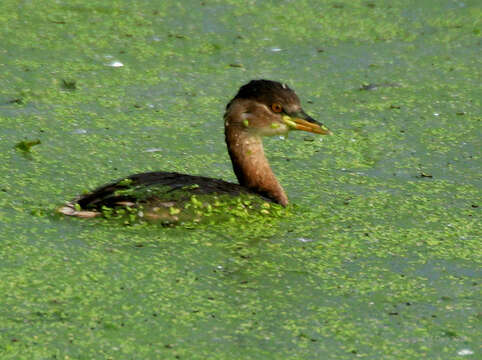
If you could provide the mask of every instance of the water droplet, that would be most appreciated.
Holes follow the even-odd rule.
[[[302,237],[297,238],[298,241],[305,243],[313,242],[315,240],[311,239]]]
[[[468,349],[462,349],[458,351],[457,354],[462,356],[471,355],[474,353],[472,350]]]
[[[108,63],[107,62],[106,66],[115,67],[122,67],[125,65],[122,62],[118,61],[112,61]]]

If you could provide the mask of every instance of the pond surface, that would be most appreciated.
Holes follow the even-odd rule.
[[[73,1],[39,2],[4,0],[0,6],[0,243],[0,358],[5,359],[440,359],[480,358],[481,320],[481,171],[480,2],[475,0],[391,1],[250,1],[248,6],[240,1]],[[240,86],[255,77],[287,82],[299,95],[306,111],[329,127],[336,136],[322,138],[301,133],[265,140],[266,152],[293,205],[282,218],[194,227],[124,226],[103,220],[90,221],[54,216],[54,208],[75,195],[127,174],[157,170],[184,172],[235,181],[224,143],[222,115],[224,107]]]

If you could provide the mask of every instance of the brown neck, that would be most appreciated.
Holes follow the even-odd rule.
[[[283,189],[274,174],[265,156],[261,137],[244,130],[240,124],[228,124],[225,128],[225,137],[229,153],[233,166],[234,171],[240,184],[284,206],[288,205],[288,199]]]

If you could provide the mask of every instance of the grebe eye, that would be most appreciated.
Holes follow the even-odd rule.
[[[273,103],[271,106],[272,110],[276,113],[280,113],[282,111],[282,107],[281,105],[277,103]]]

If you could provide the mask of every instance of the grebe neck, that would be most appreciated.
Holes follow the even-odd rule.
[[[240,184],[284,206],[288,205],[288,199],[282,187],[276,178],[271,168],[265,155],[261,137],[242,128],[240,124],[230,124],[228,123],[225,128],[225,138],[234,171]]]

